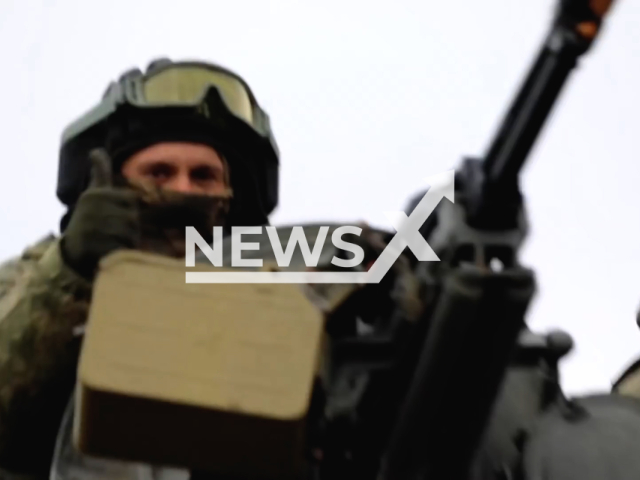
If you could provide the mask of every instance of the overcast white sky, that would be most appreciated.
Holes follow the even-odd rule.
[[[422,0],[375,1],[209,0],[138,0],[99,2],[63,0],[3,0],[0,4],[0,58],[2,62],[0,125],[3,169],[0,178],[0,224],[5,231],[0,242],[0,259],[9,258],[49,231],[56,231],[63,210],[55,196],[59,140],[63,128],[98,101],[108,82],[130,67],[141,66],[156,56],[210,60],[227,66],[244,75],[269,113],[282,153],[281,201],[273,223],[325,220],[350,221],[363,219],[390,229],[383,211],[402,209],[407,198],[422,187],[421,178],[458,166],[462,156],[482,154],[548,28],[555,1],[528,2],[505,0],[426,2]],[[532,229],[523,259],[537,270],[539,291],[528,318],[533,329],[562,328],[573,334],[577,347],[563,366],[564,388],[573,393],[608,388],[615,375],[640,352],[640,334],[634,320],[640,301],[640,170],[638,153],[640,148],[640,3],[623,0],[617,5],[597,45],[570,80],[527,165],[522,186],[529,201]]]

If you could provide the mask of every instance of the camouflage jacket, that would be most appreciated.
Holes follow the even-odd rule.
[[[59,238],[49,235],[27,249],[19,256],[0,264],[0,458],[1,478],[10,478],[9,472],[37,478],[48,478],[49,468],[60,421],[74,386],[81,338],[81,329],[86,320],[92,285],[63,264],[59,248]]]

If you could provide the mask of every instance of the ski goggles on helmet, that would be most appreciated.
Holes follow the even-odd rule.
[[[130,104],[140,108],[185,107],[200,107],[204,109],[210,95],[217,96],[216,100],[221,101],[227,113],[241,119],[261,134],[267,134],[264,123],[268,122],[267,116],[258,105],[250,89],[242,78],[230,71],[215,65],[197,62],[184,62],[161,64],[152,68],[143,76],[136,71],[124,75],[121,84],[122,92],[118,92]],[[201,111],[204,115],[211,112]]]
[[[255,117],[259,116],[259,113],[254,113],[254,102],[246,85],[238,78],[223,71],[209,67],[180,65],[164,69],[144,79],[140,84],[143,101],[146,105],[168,106],[189,104],[198,105],[202,103],[207,92],[211,86],[215,86],[227,108],[232,114],[248,123],[249,125],[253,125]]]
[[[212,64],[200,62],[183,62],[175,63],[161,60],[152,63],[145,74],[136,69],[123,74],[118,82],[112,82],[103,96],[103,102],[67,128],[63,135],[63,143],[78,135],[105,117],[113,113],[119,106],[127,105],[140,109],[175,108],[196,110],[204,116],[221,115],[228,115],[241,120],[249,126],[259,135],[266,138],[272,137],[268,115],[259,106],[251,90],[244,80],[236,74],[222,67]]]

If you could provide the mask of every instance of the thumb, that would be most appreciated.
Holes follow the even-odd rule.
[[[93,149],[89,154],[89,159],[91,163],[91,178],[89,188],[105,187],[109,187],[113,185],[112,160],[104,149]]]

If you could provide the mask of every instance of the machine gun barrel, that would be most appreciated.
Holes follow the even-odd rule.
[[[540,52],[519,93],[512,105],[486,155],[483,168],[487,184],[496,187],[517,182],[518,175],[539,133],[571,71],[575,66],[577,57],[568,53],[565,46],[553,49],[554,32]]]
[[[554,106],[570,74],[577,65],[578,58],[588,51],[599,32],[603,17],[611,5],[611,1],[562,0],[551,29],[505,117],[484,158],[479,186],[475,185],[470,203],[469,222],[480,229],[490,223],[486,216],[508,197],[511,201],[518,192],[518,176],[531,150]]]

